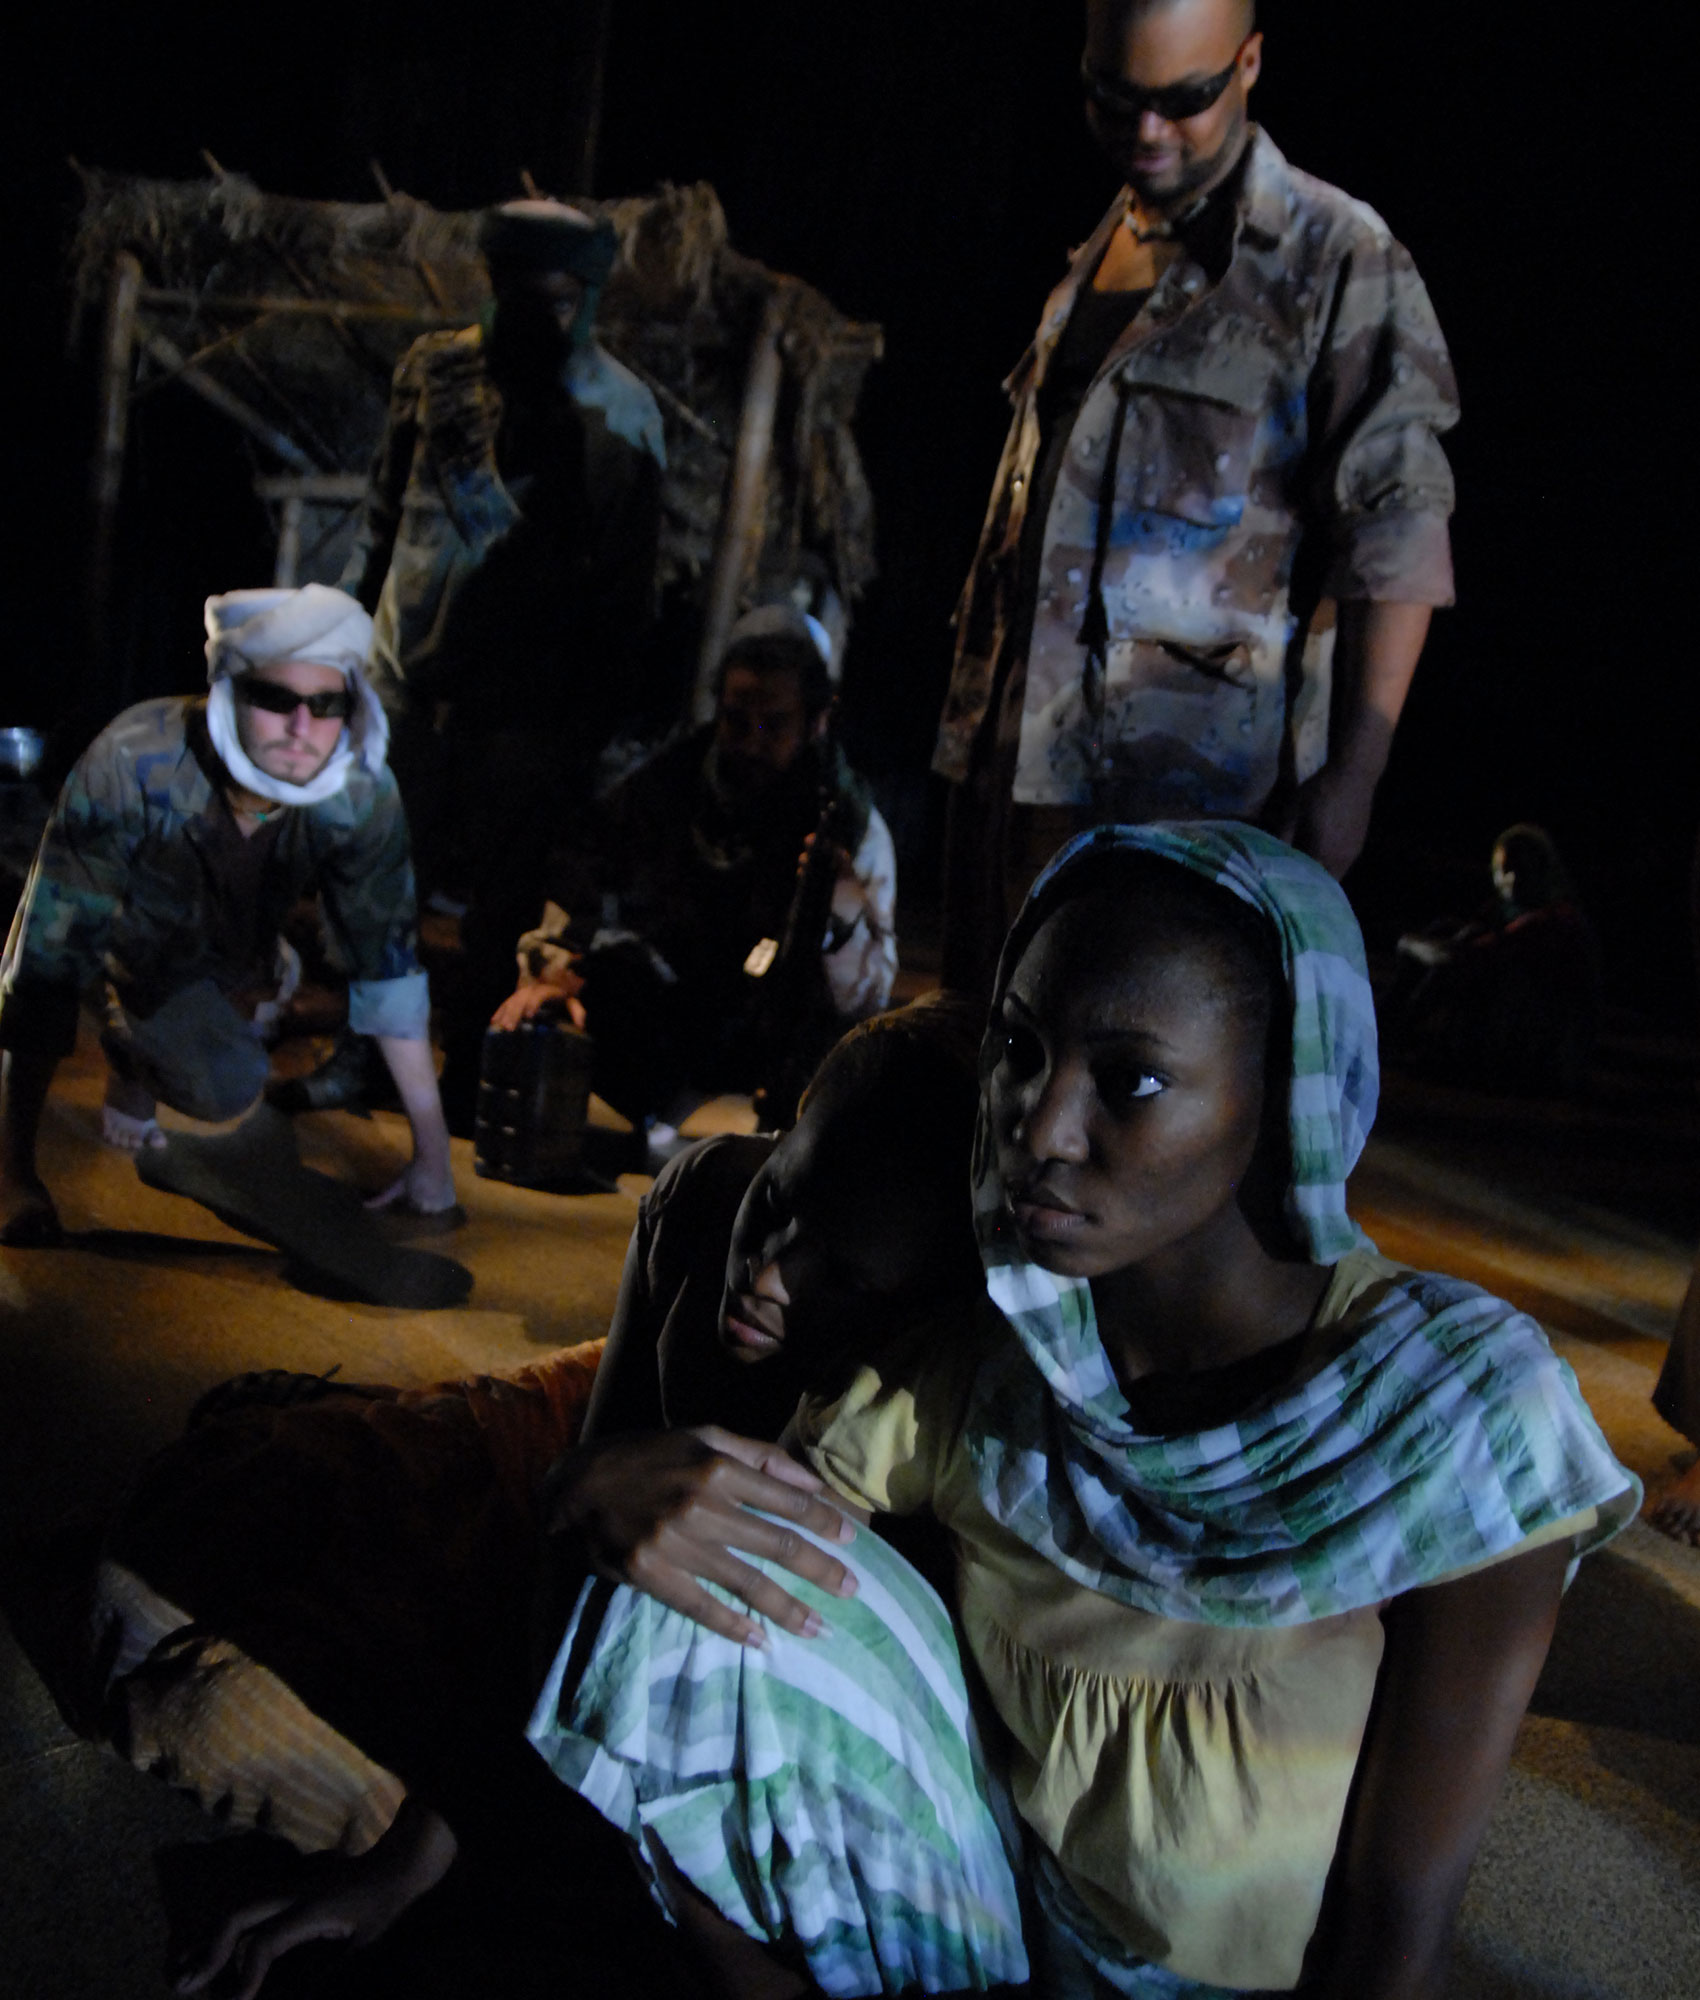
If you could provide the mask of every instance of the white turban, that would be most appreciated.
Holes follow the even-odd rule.
[[[375,774],[385,762],[389,723],[363,672],[374,629],[369,615],[352,596],[324,584],[239,590],[207,598],[204,611],[209,685],[207,724],[214,748],[234,780],[253,794],[287,805],[311,805],[340,791],[357,762]],[[336,749],[318,774],[306,784],[293,785],[257,769],[241,747],[230,682],[252,668],[294,661],[340,670],[356,700]]]

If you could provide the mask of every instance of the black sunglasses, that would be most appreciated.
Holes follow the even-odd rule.
[[[1235,75],[1246,45],[1242,43],[1228,66],[1215,75],[1196,81],[1149,89],[1103,75],[1082,58],[1081,77],[1089,101],[1105,116],[1120,122],[1135,123],[1148,112],[1167,123],[1180,123],[1205,113],[1220,99]]]
[[[321,691],[308,695],[300,694],[281,684],[245,676],[234,682],[234,693],[246,705],[279,716],[289,716],[299,707],[305,707],[311,719],[318,721],[333,719],[346,721],[353,712],[353,696],[347,688]]]

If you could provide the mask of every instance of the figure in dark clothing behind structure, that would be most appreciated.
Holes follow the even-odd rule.
[[[1399,971],[1380,1008],[1389,1060],[1410,1068],[1486,1087],[1569,1095],[1579,1087],[1596,1032],[1600,976],[1598,941],[1551,837],[1538,826],[1519,824],[1500,834],[1492,852],[1493,899],[1470,921],[1399,939]]]
[[[506,952],[542,903],[542,863],[563,804],[586,795],[597,755],[643,703],[641,666],[652,614],[664,447],[660,414],[650,390],[594,340],[595,306],[617,252],[613,226],[556,202],[524,201],[489,212],[480,235],[495,297],[481,324],[416,340],[396,369],[388,420],[342,585],[375,614],[370,675],[392,721],[392,761],[408,812],[423,893],[451,888],[466,905],[462,940],[471,961]],[[368,1053],[345,1044],[292,1108],[341,1102],[361,1088]]]
[[[410,347],[396,370],[387,427],[372,469],[357,540],[341,582],[375,615],[371,673],[398,742],[432,726],[438,703],[453,703],[455,735],[542,731],[596,740],[573,747],[586,766],[619,719],[631,692],[627,675],[650,618],[664,450],[659,410],[648,388],[596,343],[593,316],[617,249],[612,226],[558,203],[527,201],[491,211],[480,233],[495,299],[479,326],[425,335]]]
[[[826,732],[832,690],[823,651],[804,616],[787,604],[748,613],[733,629],[720,669],[715,721],[663,751],[611,793],[558,864],[555,899],[544,926],[521,939],[521,984],[494,1013],[493,1027],[512,1031],[549,1004],[565,1007],[596,1039],[595,1089],[633,1121],[678,1120],[705,1094],[754,1086],[777,1034],[798,1043],[800,1059],[817,1058],[847,1025],[885,1006],[896,970],[894,849],[886,823]],[[766,1018],[762,981],[752,970],[783,936],[805,848],[822,821],[824,799],[835,804],[834,881],[814,994],[782,1028]],[[464,1091],[476,1045],[463,1026],[450,1041],[450,1116],[465,1115]]]

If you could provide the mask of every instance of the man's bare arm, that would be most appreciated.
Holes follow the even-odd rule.
[[[1327,763],[1299,788],[1284,836],[1339,877],[1356,861],[1366,839],[1377,786],[1386,767],[1395,731],[1428,633],[1432,612],[1427,604],[1359,601],[1340,604],[1333,662]]]
[[[442,1211],[454,1205],[455,1195],[448,1132],[440,1098],[430,1042],[426,1039],[379,1035],[375,1039],[396,1085],[412,1130],[415,1154],[407,1171],[368,1205],[381,1208],[406,1199],[423,1212]]]

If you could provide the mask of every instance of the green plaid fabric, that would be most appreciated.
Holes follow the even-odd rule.
[[[1537,1530],[1596,1506],[1592,1547],[1620,1529],[1639,1507],[1640,1483],[1613,1458],[1573,1379],[1534,1321],[1473,1285],[1405,1271],[1373,1288],[1356,1310],[1355,1337],[1329,1368],[1217,1430],[1157,1440],[1135,1432],[1097,1329],[1090,1285],[1025,1262],[1007,1223],[983,1130],[975,1193],[990,1296],[1016,1335],[978,1374],[964,1435],[981,1498],[994,1519],[1087,1587],[1161,1617],[1233,1625],[1298,1623],[1366,1607],[1508,1552]],[[1293,1005],[1291,1216],[1315,1263],[1330,1264],[1367,1241],[1346,1216],[1345,1181],[1373,1122],[1378,1078],[1374,1013],[1357,925],[1342,891],[1321,868],[1271,836],[1235,822],[1101,827],[1067,845],[1039,878],[1003,954],[1000,993],[1039,921],[1067,897],[1069,873],[1104,848],[1160,855],[1225,886],[1268,916],[1279,940]]]
[[[749,1556],[822,1616],[828,1630],[804,1640],[773,1627],[759,1651],[723,1639],[634,1590],[592,1583],[580,1599],[527,1731],[549,1767],[648,1855],[656,1844],[729,1921],[797,1966],[827,1995],[978,1990],[1029,1976],[1011,1854],[1019,1851],[1012,1817],[981,1759],[950,1614],[928,1584],[876,1534],[831,1550],[857,1573],[858,1594],[845,1601]]]
[[[1098,827],[1066,843],[1038,877],[1004,947],[997,982],[998,999],[1040,923],[1068,896],[1068,879],[1088,860],[1107,851],[1147,854],[1170,860],[1231,892],[1266,917],[1275,935],[1292,1002],[1292,1068],[1289,1115],[1293,1176],[1288,1197],[1289,1218],[1314,1263],[1331,1264],[1364,1239],[1346,1213],[1345,1184],[1376,1116],[1379,1076],[1375,1014],[1359,927],[1343,890],[1321,867],[1271,835],[1235,821],[1199,821]],[[975,1171],[983,1238],[996,1229],[1002,1198],[988,1181],[985,1148]]]

